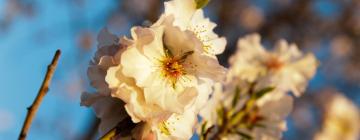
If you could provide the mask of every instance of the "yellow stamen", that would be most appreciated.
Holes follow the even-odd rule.
[[[280,61],[277,57],[271,56],[268,60],[267,59],[265,63],[266,67],[270,70],[274,70],[275,71],[281,69],[282,65],[283,67],[283,62]]]
[[[168,135],[172,135],[171,134],[167,125],[165,122],[161,122],[163,123],[160,123],[158,127],[159,127],[161,133],[170,136]]]
[[[162,63],[161,67],[163,75],[166,79],[168,79],[174,89],[176,84],[176,83],[178,79],[182,76],[186,74],[185,68],[183,64],[188,55],[190,55],[194,52],[191,51],[189,52],[184,53],[184,55],[180,57],[173,57],[167,56],[161,61]]]

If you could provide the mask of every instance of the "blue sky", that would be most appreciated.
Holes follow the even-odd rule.
[[[114,1],[107,0],[99,1],[92,0],[85,3],[82,8],[75,7],[71,2],[65,1],[36,1],[36,16],[28,17],[21,15],[14,18],[11,24],[6,31],[0,32],[0,64],[2,65],[0,69],[0,83],[2,91],[0,95],[0,119],[3,121],[0,127],[0,139],[16,139],[21,128],[26,112],[26,107],[30,105],[35,97],[40,86],[46,70],[46,66],[50,63],[56,49],[61,49],[63,53],[60,59],[59,66],[55,73],[51,87],[40,108],[28,137],[30,139],[66,139],[65,135],[74,136],[82,133],[86,127],[91,110],[80,106],[79,103],[79,94],[82,89],[64,90],[71,84],[86,76],[86,72],[87,64],[91,57],[92,51],[84,53],[80,58],[78,54],[82,51],[77,45],[77,33],[81,30],[88,30],[91,32],[98,32],[105,24],[105,19],[111,8],[114,8]],[[90,23],[85,26],[75,19],[70,16],[75,11],[82,14],[77,17]],[[0,1],[0,11],[4,11],[6,7],[4,1]],[[0,17],[3,17],[4,12],[0,12]],[[54,128],[59,129],[65,129],[54,131]]]

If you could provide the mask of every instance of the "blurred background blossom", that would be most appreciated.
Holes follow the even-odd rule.
[[[80,106],[80,93],[86,90],[91,91],[86,74],[88,64],[96,48],[96,36],[101,29],[107,27],[113,34],[129,36],[130,27],[136,25],[148,25],[156,21],[163,9],[163,0],[54,0],[50,1],[38,0],[0,0],[0,85],[2,92],[0,96],[0,139],[16,139],[26,114],[26,107],[31,104],[37,93],[47,66],[57,48],[61,49],[63,53],[49,92],[40,108],[29,134],[28,139],[94,139],[98,121],[91,110]],[[228,66],[228,58],[234,52],[237,39],[247,34],[257,32],[262,36],[264,45],[273,46],[270,42],[283,38],[298,45],[304,52],[313,52],[320,61],[320,66],[315,78],[311,80],[306,94],[299,99],[295,100],[295,108],[288,119],[288,130],[285,134],[284,139],[289,140],[312,139],[322,126],[324,115],[324,106],[329,102],[328,97],[336,93],[341,93],[352,101],[359,109],[360,103],[360,0],[355,0],[212,0],[205,9],[205,14],[218,24],[216,32],[227,37],[228,43],[226,50],[219,58],[223,65]]]

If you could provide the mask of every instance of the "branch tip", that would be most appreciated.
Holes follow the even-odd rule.
[[[48,65],[48,68],[44,79],[36,97],[32,104],[28,107],[27,108],[27,115],[24,122],[22,129],[19,135],[19,140],[25,140],[29,130],[32,122],[41,103],[44,97],[49,90],[49,86],[52,78],[54,74],[61,52],[60,50],[57,50],[52,60],[50,65]]]

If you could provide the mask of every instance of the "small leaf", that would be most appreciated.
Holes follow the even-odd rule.
[[[101,136],[100,140],[111,140],[116,134],[116,129],[112,129],[111,131],[106,134],[102,137]]]
[[[235,92],[235,94],[232,102],[232,106],[233,108],[236,107],[237,104],[240,99],[240,91],[239,87],[236,87]]]
[[[212,130],[214,127],[215,126],[212,126],[206,129],[207,124],[207,120],[206,122],[205,120],[201,127],[200,140],[207,140],[207,138],[209,134]]]
[[[207,121],[206,121],[202,124],[201,129],[201,134],[205,134],[206,124],[207,126]]]
[[[257,99],[258,99],[264,96],[265,94],[270,92],[274,90],[276,88],[272,87],[267,87],[265,88],[264,88],[259,91],[258,91],[254,94],[253,94],[252,98]]]
[[[233,127],[234,126],[238,125],[245,115],[245,112],[243,111],[239,111],[241,112],[238,112],[234,115],[232,117],[230,121],[230,123]]]
[[[257,123],[254,125],[255,127],[266,128],[266,125],[260,123]]]
[[[238,131],[234,132],[239,135],[245,140],[251,140],[252,138],[253,137],[245,133]]]
[[[251,98],[246,102],[245,107],[245,111],[247,112],[251,112],[251,111],[256,104],[255,105],[256,101],[256,98]]]
[[[225,107],[220,107],[222,108],[217,109],[217,117],[218,115],[217,119],[218,117],[217,121],[219,125],[222,125],[223,123],[223,118],[227,116],[224,116],[225,111],[224,108]]]
[[[196,4],[196,9],[199,9],[204,7],[208,4],[210,0],[195,0]]]

